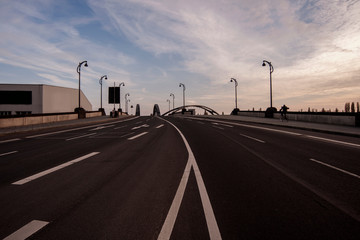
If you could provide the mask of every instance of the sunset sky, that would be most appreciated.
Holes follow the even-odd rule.
[[[122,90],[122,99],[127,92],[132,105],[140,104],[142,116],[151,114],[154,104],[159,104],[162,113],[168,110],[167,98],[171,100],[170,93],[175,94],[175,106],[182,106],[182,90],[178,83],[186,84],[186,104],[196,104],[205,105],[221,113],[229,114],[234,107],[234,83],[229,82],[231,77],[238,80],[238,106],[241,110],[265,108],[270,106],[269,67],[262,67],[262,61],[266,60],[273,63],[273,105],[278,108],[285,103],[293,111],[309,108],[343,110],[345,102],[360,102],[360,1],[352,0],[204,0],[83,0],[0,0],[0,83],[45,84],[74,88],[78,88],[78,77],[76,69],[79,62],[87,60],[90,67],[81,69],[81,88],[96,110],[100,105],[100,76],[107,74],[109,79],[103,84],[103,102],[107,112],[114,106],[107,103],[107,87],[126,82]]]

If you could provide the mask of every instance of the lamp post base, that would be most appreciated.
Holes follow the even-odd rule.
[[[272,118],[274,117],[274,113],[278,112],[276,111],[278,110],[274,107],[270,107],[266,109],[265,113],[265,117],[268,118]]]
[[[102,116],[105,116],[106,115],[105,110],[104,108],[99,108],[98,111],[102,112]]]
[[[234,108],[231,113],[231,115],[238,115],[239,111],[240,112],[239,108]]]
[[[75,113],[78,113],[78,119],[81,119],[86,118],[86,110],[83,108],[75,108]]]

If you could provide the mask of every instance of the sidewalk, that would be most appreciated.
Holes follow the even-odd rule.
[[[251,117],[244,116],[222,115],[208,115],[206,116],[200,116],[203,117],[216,119],[227,120],[255,123],[270,125],[277,126],[307,130],[315,131],[319,132],[335,134],[347,136],[358,137],[360,138],[360,128],[356,127],[336,125],[326,124],[315,123],[296,121],[282,121],[278,119],[269,118]]]
[[[0,128],[0,136],[9,134],[14,133],[31,131],[44,129],[48,128],[67,127],[75,127],[88,124],[104,123],[118,120],[127,118],[132,116],[122,116],[119,118],[112,118],[109,116],[101,116],[99,117],[95,117],[89,118],[79,119],[64,121],[54,122],[52,123],[40,124],[24,126],[14,127],[4,128]]]

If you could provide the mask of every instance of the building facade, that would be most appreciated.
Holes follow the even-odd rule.
[[[0,115],[12,115],[35,114],[70,112],[74,112],[74,109],[78,107],[78,89],[69,88],[40,84],[0,84]],[[81,90],[81,107],[88,111],[92,111],[92,105]]]

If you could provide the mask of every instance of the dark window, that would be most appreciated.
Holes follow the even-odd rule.
[[[0,91],[0,104],[20,104],[31,105],[32,103],[32,91]]]
[[[16,111],[16,115],[31,115],[32,112],[30,111]]]
[[[11,115],[11,111],[1,111],[0,114],[0,116],[10,116]]]

